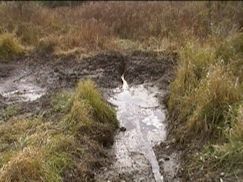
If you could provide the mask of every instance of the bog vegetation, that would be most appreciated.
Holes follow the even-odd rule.
[[[189,160],[185,166],[189,174],[200,168],[213,175],[223,171],[230,177],[241,178],[243,171],[243,107],[242,103],[243,83],[243,35],[242,31],[243,19],[243,2],[213,2],[85,2],[81,3],[59,2],[40,3],[36,2],[0,2],[0,61],[25,54],[43,53],[54,54],[78,54],[109,50],[128,51],[135,49],[161,51],[166,50],[178,52],[179,58],[174,81],[171,85],[171,94],[168,103],[173,122],[179,127],[173,130],[177,138],[177,142],[182,145],[205,145],[196,149],[201,154]],[[42,122],[38,119],[11,122],[1,125],[1,179],[17,179],[22,180],[22,172],[31,174],[31,179],[51,179],[60,180],[60,171],[73,165],[73,155],[77,154],[76,150],[85,151],[82,147],[72,147],[77,145],[78,130],[87,126],[106,128],[110,125],[115,126],[114,114],[110,109],[100,98],[100,94],[93,90],[90,91],[90,82],[80,84],[76,92],[68,102],[63,102],[64,107],[54,106],[57,111],[61,110],[67,113],[62,121],[55,126],[48,122]],[[57,155],[56,150],[62,148],[63,153]],[[60,143],[61,137],[66,141]],[[30,167],[34,171],[27,171]],[[83,170],[89,168],[85,166]],[[97,142],[98,138],[93,141]]]
[[[209,39],[222,39],[237,32],[242,24],[242,2],[140,2],[86,2],[77,4],[73,3],[71,7],[64,3],[52,2],[40,3],[30,2],[26,3],[22,2],[2,2],[0,5],[0,34],[9,33],[14,35],[22,45],[30,51],[44,50],[56,53],[65,53],[74,50],[87,53],[88,52],[115,49],[136,49],[163,50],[167,48],[174,49],[181,47],[183,44],[193,39],[198,39],[202,41]]]
[[[53,113],[57,112],[62,113],[62,117],[55,121],[45,120],[41,117],[29,119],[23,119],[13,118],[0,125],[0,148],[0,182],[21,181],[47,181],[54,182],[63,181],[65,178],[73,180],[81,179],[84,181],[88,181],[92,180],[93,170],[99,166],[103,166],[105,153],[103,147],[112,144],[113,135],[118,123],[117,122],[114,110],[104,101],[101,95],[92,81],[87,80],[79,83],[73,93],[61,92],[54,96],[52,101]]]

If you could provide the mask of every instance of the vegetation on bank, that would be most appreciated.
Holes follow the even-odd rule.
[[[31,119],[22,119],[14,118],[0,124],[0,181],[4,182],[17,181],[52,181],[75,180],[75,178],[83,181],[87,181],[91,180],[94,169],[102,165],[105,155],[103,147],[111,144],[113,139],[113,135],[118,123],[117,122],[114,110],[104,101],[100,93],[93,82],[88,80],[79,83],[73,94],[64,92],[58,94],[54,97],[52,102],[54,111],[62,112],[63,116],[57,121],[46,121],[39,117]]]
[[[180,61],[176,73],[176,77],[174,81],[171,85],[171,93],[169,101],[169,109],[173,116],[174,122],[177,122],[179,127],[175,129],[176,138],[179,143],[194,144],[200,145],[205,142],[204,148],[199,156],[195,156],[195,161],[188,161],[195,166],[187,172],[190,174],[194,173],[196,169],[202,168],[209,171],[203,173],[209,173],[218,172],[218,174],[223,172],[230,176],[237,176],[242,178],[243,157],[242,153],[243,141],[242,115],[243,83],[243,33],[238,33],[226,40],[215,43],[205,42],[202,46],[193,42],[180,49]],[[196,161],[196,165],[192,163]]]

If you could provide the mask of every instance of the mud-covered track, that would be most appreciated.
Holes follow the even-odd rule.
[[[24,84],[31,84],[35,87],[45,90],[44,95],[39,98],[37,96],[36,100],[27,100],[23,99],[17,94],[13,96],[19,98],[18,103],[21,106],[18,114],[22,114],[23,115],[27,113],[40,114],[44,117],[48,118],[52,117],[49,111],[51,107],[51,98],[53,94],[61,90],[72,89],[79,80],[92,79],[97,83],[98,87],[104,90],[104,95],[110,95],[111,90],[122,85],[121,75],[124,74],[129,86],[135,86],[141,84],[151,87],[156,86],[159,90],[159,99],[163,100],[167,92],[168,86],[173,77],[173,69],[176,63],[176,55],[172,54],[156,53],[136,52],[124,54],[114,52],[99,54],[84,58],[78,58],[77,56],[67,57],[56,57],[52,56],[46,57],[31,56],[26,58],[22,61],[21,60],[15,65],[12,63],[0,64],[1,76],[0,88],[7,86],[1,83],[11,80],[7,82],[9,88],[14,87],[25,80]],[[0,93],[0,109],[6,107],[11,103],[7,102],[14,99],[4,93]],[[142,163],[136,165],[147,165],[148,169],[145,173],[143,170],[143,175],[150,175],[153,179],[149,164],[145,164],[147,160],[145,158]],[[137,153],[135,156],[134,154],[134,159],[141,159],[145,157]],[[132,177],[127,174],[123,177],[129,181]],[[160,109],[157,107],[155,108],[139,108],[142,109]],[[28,89],[25,91],[28,93]]]

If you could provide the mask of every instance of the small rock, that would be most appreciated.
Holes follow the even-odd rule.
[[[169,161],[171,159],[168,157],[164,157],[165,162],[166,161]]]
[[[120,131],[123,132],[127,131],[126,130],[126,128],[124,127],[120,127]]]
[[[169,161],[171,159],[167,156],[163,156],[160,160],[159,158],[159,162]]]
[[[220,175],[222,177],[226,174],[223,172],[221,172]]]
[[[54,68],[54,72],[58,72],[59,70],[56,68]]]
[[[176,143],[176,139],[174,137],[171,141],[171,143]]]

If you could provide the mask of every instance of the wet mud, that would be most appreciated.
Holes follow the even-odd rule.
[[[59,90],[73,88],[78,81],[89,78],[95,81],[100,89],[103,90],[105,98],[117,109],[117,116],[120,122],[120,129],[117,133],[113,147],[107,150],[111,164],[95,172],[95,181],[164,181],[175,178],[178,166],[177,161],[179,160],[177,154],[168,156],[163,147],[158,149],[157,145],[162,142],[166,142],[166,108],[164,102],[168,93],[168,88],[169,84],[173,78],[173,70],[176,63],[176,55],[164,53],[153,53],[135,52],[127,54],[122,54],[114,52],[110,52],[85,58],[71,57],[62,58],[56,57],[41,57],[35,56],[26,58],[16,64],[8,63],[4,64],[0,64],[0,109],[12,104],[18,103],[22,105],[22,113],[26,113],[47,112],[49,108],[50,96]],[[121,77],[124,73],[123,81]]]
[[[130,87],[122,75],[123,86],[113,90],[113,96],[107,100],[117,107],[117,117],[122,128],[126,128],[116,136],[114,145],[112,149],[114,151],[115,161],[111,166],[99,175],[97,175],[97,181],[116,181],[118,177],[122,179],[127,176],[132,176],[132,181],[154,181],[158,182],[163,181],[163,177],[160,173],[160,167],[152,147],[164,140],[166,136],[165,121],[165,111],[159,103],[157,98],[155,96],[161,92],[155,87],[151,87],[145,88],[144,84]]]

